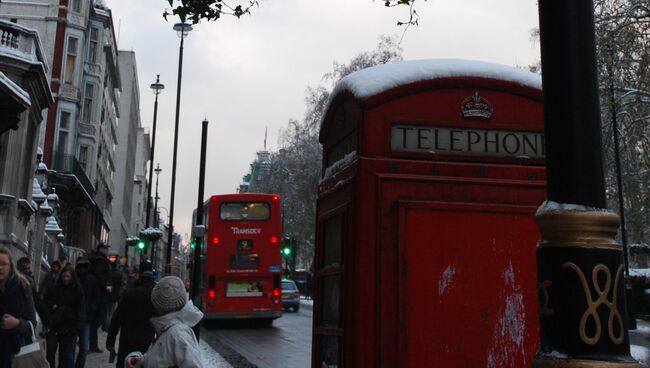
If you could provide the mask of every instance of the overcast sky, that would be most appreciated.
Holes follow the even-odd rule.
[[[197,24],[185,41],[174,223],[176,231],[186,239],[191,230],[191,214],[197,203],[201,124],[204,117],[210,121],[209,130],[205,195],[235,192],[259,149],[263,148],[265,127],[268,127],[268,149],[276,149],[279,132],[290,118],[303,117],[305,88],[319,84],[323,74],[331,70],[333,61],[346,63],[358,53],[374,49],[381,35],[401,35],[404,28],[394,25],[407,17],[406,7],[386,8],[381,0],[260,0],[260,6],[239,20],[227,17],[214,22]],[[539,60],[539,44],[531,42],[530,31],[538,24],[537,3],[533,0],[430,0],[416,2],[420,25],[407,30],[401,43],[404,59],[457,58],[481,60],[515,66],[525,66]],[[172,28],[176,20],[165,21],[161,15],[169,3],[165,0],[105,0],[112,10],[120,50],[135,50],[139,77],[141,121],[144,127],[152,127],[154,96],[149,86],[159,73],[165,88],[159,99],[155,163],[160,163],[159,206],[169,208],[178,62],[179,39]]]

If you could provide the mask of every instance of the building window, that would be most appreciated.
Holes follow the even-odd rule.
[[[70,125],[71,113],[67,111],[61,111],[59,117],[59,125],[57,141],[54,154],[54,164],[58,167],[63,164],[64,156],[67,152],[67,148],[69,132],[68,130]]]
[[[79,151],[78,160],[81,166],[84,170],[87,170],[88,159],[89,155],[89,147],[84,145],[79,146]]]
[[[92,110],[94,91],[94,86],[90,83],[86,83],[85,89],[83,106],[82,121],[86,123],[90,123],[91,118],[92,114]]]
[[[68,130],[69,129],[69,125],[71,114],[70,112],[66,111],[61,111],[60,114],[59,124],[59,128],[62,129]]]
[[[73,12],[80,13],[81,11],[81,0],[71,0],[71,8]]]
[[[88,61],[92,63],[96,63],[97,59],[98,40],[98,36],[99,30],[95,27],[91,27],[90,33],[90,37],[88,53]]]
[[[66,57],[65,71],[65,75],[64,77],[65,83],[72,84],[74,80],[75,69],[76,61],[77,54],[78,42],[77,38],[73,37],[68,37],[68,41]]]

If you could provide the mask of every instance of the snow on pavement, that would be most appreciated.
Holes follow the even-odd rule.
[[[650,354],[650,349],[641,346],[635,345],[630,345],[630,350],[632,357],[638,361],[640,363],[641,367],[648,367],[649,356]]]
[[[212,348],[206,343],[204,339],[200,339],[200,344],[201,354],[202,358],[204,367],[217,368],[232,368],[232,366],[227,362]]]

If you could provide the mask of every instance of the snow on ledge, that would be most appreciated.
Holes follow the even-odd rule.
[[[428,59],[424,60],[413,60],[384,64],[364,69],[350,74],[340,80],[336,85],[331,95],[331,99],[344,90],[349,90],[356,98],[366,98],[399,86],[405,85],[419,81],[453,77],[470,77],[496,79],[502,80],[541,90],[542,84],[540,75],[515,67],[480,61],[457,59]]]
[[[612,212],[607,209],[585,206],[586,205],[574,204],[560,203],[548,200],[547,200],[537,209],[536,216],[545,213],[550,212],[565,211],[588,212]]]
[[[8,77],[4,73],[0,72],[0,82],[13,93],[17,99],[19,99],[23,106],[26,108],[31,106],[31,102],[30,98],[29,93],[14,82]]]
[[[641,277],[650,278],[650,269],[646,268],[630,268],[629,271],[629,275],[632,277]]]
[[[163,231],[162,230],[158,228],[148,227],[148,228],[140,230],[140,232],[139,232],[141,236],[161,236],[163,235]]]
[[[356,150],[347,154],[341,159],[333,163],[333,164],[326,168],[323,178],[321,179],[321,183],[348,165],[353,162],[353,161],[357,156]]]

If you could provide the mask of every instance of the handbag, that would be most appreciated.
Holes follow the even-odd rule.
[[[49,368],[50,366],[46,359],[42,348],[34,332],[34,328],[31,322],[29,322],[31,333],[31,343],[21,346],[20,351],[16,354],[14,356],[12,360],[12,367],[21,368]]]

